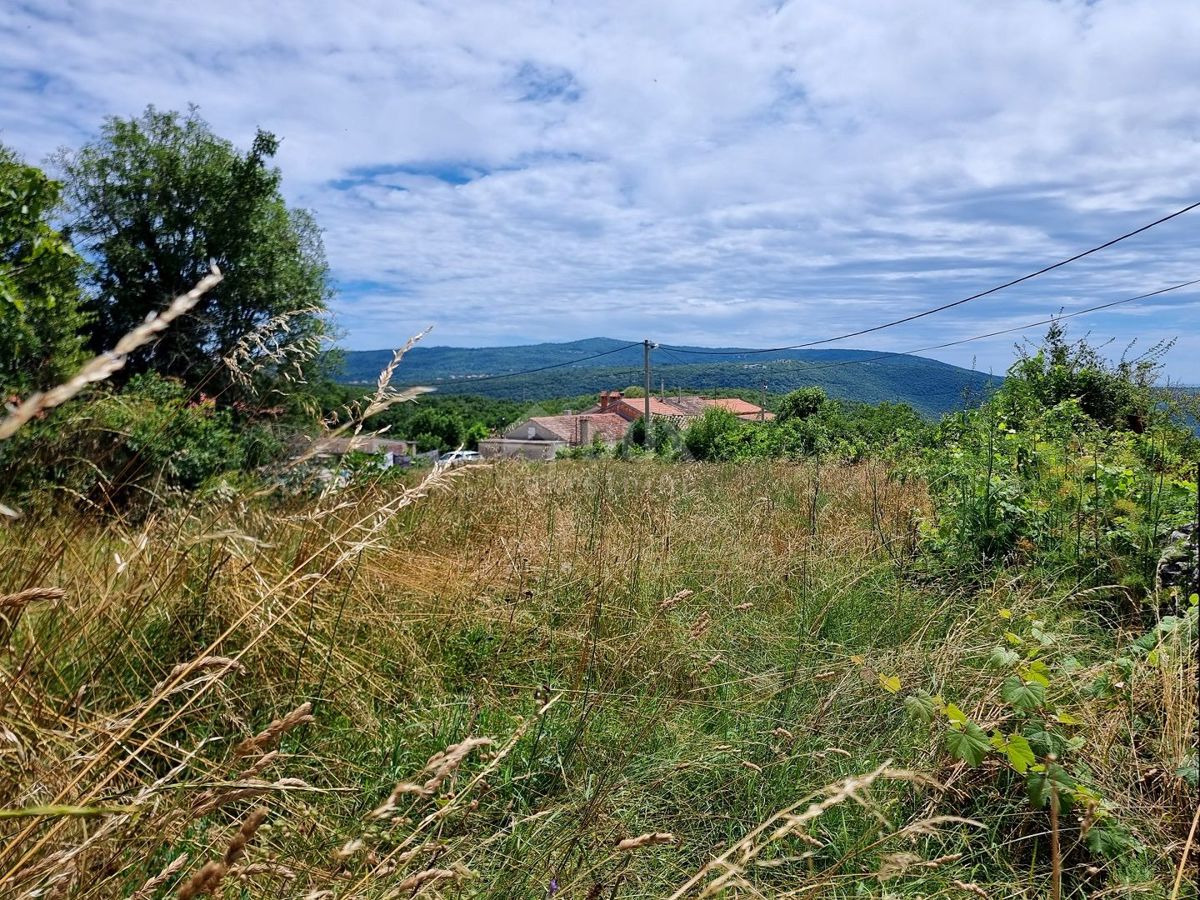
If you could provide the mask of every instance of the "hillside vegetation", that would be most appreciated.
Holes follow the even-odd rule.
[[[664,383],[669,393],[710,393],[720,390],[750,391],[756,396],[765,381],[773,395],[808,386],[820,387],[834,399],[875,404],[883,402],[906,403],[930,418],[975,405],[1001,382],[1000,378],[916,356],[852,350],[806,350],[736,356],[707,356],[688,348],[655,354],[652,365],[655,390]],[[405,370],[397,376],[406,384],[434,385],[439,392],[529,401],[588,394],[642,382],[642,346],[621,350],[628,342],[599,338],[581,341],[496,348],[415,347],[406,358]],[[338,377],[349,383],[372,383],[392,351],[343,351]],[[516,376],[510,374],[545,366],[564,366],[550,372]],[[601,353],[611,354],[598,359],[583,359]]]

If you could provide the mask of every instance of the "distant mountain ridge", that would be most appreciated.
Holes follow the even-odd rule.
[[[831,397],[851,401],[908,403],[926,415],[934,416],[975,404],[1003,379],[918,356],[863,350],[801,350],[760,353],[734,347],[682,347],[652,352],[652,378],[655,391],[698,393],[719,389],[758,391],[764,382],[772,395],[809,385],[822,387]],[[396,373],[394,384],[428,384],[443,393],[470,394],[528,401],[585,394],[642,383],[642,344],[603,337],[567,342],[505,347],[466,348],[417,346],[408,352]],[[371,383],[391,358],[392,350],[345,351],[340,380],[350,383]],[[562,366],[545,372],[502,377],[546,366]]]

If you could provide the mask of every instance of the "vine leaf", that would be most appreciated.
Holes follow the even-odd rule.
[[[1061,766],[1052,763],[1044,773],[1032,772],[1028,775],[1027,784],[1028,794],[1032,805],[1038,808],[1046,806],[1051,796],[1051,783],[1058,795],[1060,809],[1064,794],[1069,795],[1076,784]]]
[[[1001,695],[1004,701],[1019,709],[1029,712],[1037,709],[1044,705],[1045,699],[1045,687],[1037,682],[1026,684],[1016,677],[1011,677],[1002,684]]]
[[[998,645],[990,655],[986,663],[989,668],[998,669],[1009,669],[1017,663],[1020,657],[1018,653]]]
[[[1018,733],[1008,736],[1004,750],[1009,762],[1018,773],[1025,774],[1029,766],[1035,762],[1036,758],[1027,739]]]
[[[1029,682],[1035,682],[1045,687],[1049,686],[1049,669],[1044,662],[1037,660],[1032,660],[1019,668],[1019,673],[1024,681]]]
[[[933,718],[935,710],[935,704],[933,698],[926,692],[922,690],[909,695],[904,701],[904,706],[909,715],[925,724],[929,724]]]
[[[945,714],[951,723],[957,725],[963,725],[968,723],[968,717],[954,704],[947,704],[944,709]]]
[[[889,676],[879,675],[879,683],[886,691],[893,694],[899,692],[902,686],[901,679],[896,675]]]
[[[990,743],[986,734],[979,726],[972,722],[968,722],[960,729],[952,729],[947,736],[947,747],[951,754],[963,760],[973,767],[979,766],[990,747]]]

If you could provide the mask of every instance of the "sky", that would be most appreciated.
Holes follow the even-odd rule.
[[[774,346],[817,340],[897,318],[977,292],[1122,234],[1200,198],[1200,5],[1193,0],[956,0],[765,2],[759,0],[331,2],[8,0],[0,6],[0,140],[34,162],[94,138],[105,116],[197,105],[216,132],[247,148],[260,125],[283,139],[277,158],[289,202],[315,211],[338,292],[333,308],[347,348],[392,347],[431,324],[431,344],[489,346],[600,336],[707,346]],[[832,346],[902,351],[1018,325],[1200,277],[1199,210],[1054,273],[944,313]],[[1113,356],[1176,337],[1165,371],[1171,379],[1200,383],[1200,291],[1194,288],[1073,320],[1070,332],[1106,342]],[[1004,372],[1018,334],[925,354],[985,371]]]

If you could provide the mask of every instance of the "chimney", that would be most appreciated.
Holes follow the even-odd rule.
[[[579,446],[587,446],[591,444],[590,427],[590,418],[581,415],[578,419],[578,440]]]
[[[607,411],[609,403],[609,390],[604,390],[600,392],[599,399],[599,410],[603,412]]]

